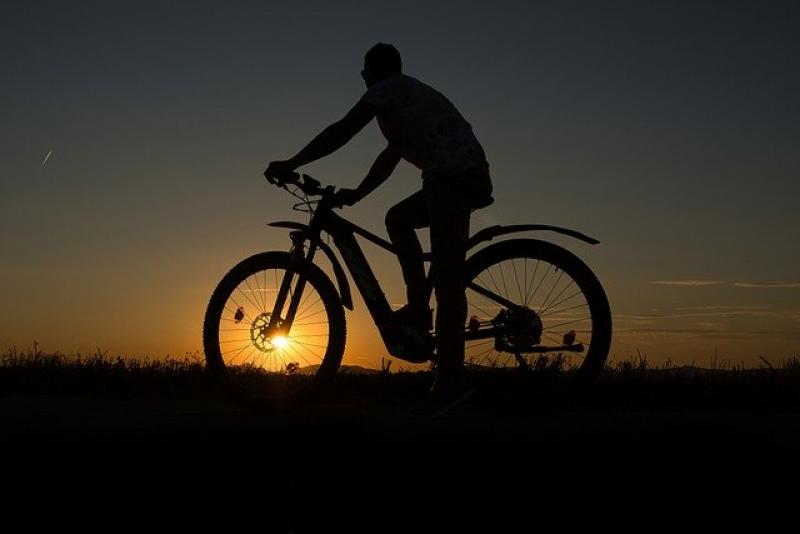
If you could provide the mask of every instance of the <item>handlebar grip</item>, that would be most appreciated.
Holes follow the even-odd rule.
[[[264,173],[269,183],[284,188],[287,184],[295,185],[307,195],[321,195],[324,191],[321,182],[306,174],[302,174],[292,171],[290,172],[284,172],[279,174],[275,173]]]
[[[268,181],[272,184],[281,187],[289,183],[296,184],[298,183],[300,178],[300,174],[296,172],[290,172],[279,176],[266,176]]]

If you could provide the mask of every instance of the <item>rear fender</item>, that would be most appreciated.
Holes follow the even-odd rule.
[[[497,225],[485,228],[479,231],[470,238],[467,245],[468,250],[483,242],[490,241],[498,236],[514,233],[529,231],[551,231],[577,239],[593,245],[599,244],[599,241],[574,230],[556,226],[532,224],[522,224],[518,225],[509,225],[507,226]]]

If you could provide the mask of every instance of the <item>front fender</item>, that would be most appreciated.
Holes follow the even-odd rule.
[[[325,243],[318,239],[316,244],[327,256],[332,266],[339,290],[342,303],[346,308],[352,311],[354,307],[349,283],[342,267],[338,259],[332,249]],[[270,226],[305,231],[309,230],[308,225],[294,221],[275,221],[267,224]]]

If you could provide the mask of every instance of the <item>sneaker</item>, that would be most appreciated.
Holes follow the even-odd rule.
[[[408,304],[392,312],[394,317],[394,318],[400,323],[414,328],[423,332],[431,331],[433,328],[432,310],[428,308],[421,310],[412,309]]]

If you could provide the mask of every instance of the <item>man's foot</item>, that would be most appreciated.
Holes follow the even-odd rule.
[[[432,310],[428,308],[413,308],[408,305],[406,305],[393,312],[394,319],[400,323],[414,328],[423,332],[430,332],[433,328]]]
[[[466,379],[463,374],[436,374],[434,382],[430,390],[428,402],[424,407],[416,412],[417,415],[431,417],[435,417],[443,415],[460,405],[475,393],[475,389]]]

